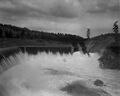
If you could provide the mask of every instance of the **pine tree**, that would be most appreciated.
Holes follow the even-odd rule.
[[[119,28],[117,23],[119,22],[117,21],[115,21],[113,25],[113,31],[115,34],[115,41],[117,44],[119,40],[118,39]]]
[[[118,26],[117,22],[118,24],[118,21],[115,21],[113,25],[113,32],[116,34],[118,34],[119,30]]]

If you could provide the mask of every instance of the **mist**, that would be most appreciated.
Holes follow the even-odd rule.
[[[69,83],[71,83],[75,81],[79,81],[79,83],[83,84],[86,86],[92,87],[93,86],[93,82],[96,78],[99,79],[100,79],[109,84],[110,83],[110,85],[108,85],[113,87],[106,87],[102,89],[104,89],[108,92],[112,92],[110,93],[115,95],[112,96],[120,96],[115,94],[116,91],[117,90],[117,94],[120,93],[120,91],[119,90],[115,89],[115,90],[111,89],[115,86],[120,88],[120,86],[116,86],[115,82],[113,83],[111,83],[111,82],[115,80],[117,81],[113,74],[114,73],[109,72],[109,70],[105,71],[99,68],[99,63],[97,60],[99,57],[99,55],[94,53],[95,54],[91,53],[90,56],[90,57],[79,52],[74,53],[73,55],[69,54],[65,54],[61,55],[58,53],[57,54],[49,53],[41,52],[43,53],[39,53],[36,55],[30,55],[26,53],[21,53],[17,54],[14,56],[10,56],[8,61],[3,61],[4,64],[9,67],[9,66],[14,65],[8,69],[9,70],[3,71],[0,75],[0,96],[72,96],[66,92],[59,90],[64,87]],[[2,72],[2,67],[1,70]],[[76,96],[78,95],[73,95]],[[87,96],[89,95],[84,95]]]

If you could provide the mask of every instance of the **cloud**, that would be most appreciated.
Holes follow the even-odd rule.
[[[26,20],[20,21],[23,23],[18,24],[23,27],[26,26],[31,29],[36,30],[42,30],[50,32],[54,32],[59,33],[57,32],[66,33],[77,34],[75,33],[80,32],[77,30],[81,30],[82,26],[81,24],[71,21],[68,21],[64,20],[64,21],[60,19],[60,21],[48,20],[41,19],[43,20],[37,19],[32,19],[31,21],[31,18],[29,18]],[[82,33],[78,33],[81,34],[82,36]]]
[[[102,14],[113,15],[119,15],[120,9],[119,5],[119,1],[117,0],[84,0],[0,0],[0,14],[6,15],[5,16],[6,18],[7,14],[10,18],[11,17],[13,18],[14,16],[20,19],[22,17],[30,17],[32,16],[33,18],[40,17],[44,15],[45,16],[50,16],[62,18],[72,18],[70,19],[77,18],[84,18],[85,15],[89,13],[90,14],[97,14],[104,15]],[[10,16],[9,15],[10,13]]]
[[[56,18],[54,19],[59,18],[69,18],[71,19],[79,17],[80,13],[81,15],[81,10],[79,5],[78,0],[73,0],[75,1],[71,0],[34,0],[36,1],[32,0],[0,0],[0,19],[1,21],[5,21],[8,22],[6,21],[16,22],[20,21],[24,19],[24,20],[28,18],[35,19],[33,18],[45,19],[43,18],[47,19]]]
[[[0,5],[1,3],[2,2],[5,6],[0,6],[1,7],[0,10],[0,20],[6,22],[15,22],[15,23],[23,21],[21,20],[26,20],[28,18],[40,18],[38,19],[45,17],[45,14],[47,17],[47,14],[43,11],[36,9],[30,7],[23,4],[21,4],[17,2],[15,2],[11,0],[11,3],[5,3],[8,2],[7,0],[5,1],[0,1]],[[8,4],[12,4],[12,6],[10,5]],[[9,6],[9,8],[7,7],[6,6]]]
[[[50,9],[49,14],[53,16],[67,18],[75,18],[79,16],[79,12],[78,14],[79,11],[72,7],[72,8],[69,6],[61,5],[58,5],[54,6],[54,7]],[[78,12],[77,13],[77,11],[78,11]]]
[[[101,0],[97,1],[97,3],[90,7],[92,8],[88,9],[87,13],[88,11],[88,13],[97,14],[103,14],[116,15],[120,15],[120,2],[117,0]]]
[[[79,17],[80,11],[81,10],[77,10],[81,7],[77,6],[80,5],[79,4],[77,0],[75,0],[75,2],[72,1],[74,0],[49,0],[35,0],[37,1],[31,0],[2,0],[2,1],[0,0],[0,2],[6,3],[4,2],[10,2],[14,7],[15,8],[11,7],[7,8],[7,4],[0,9],[0,21],[2,21],[6,23],[11,23],[15,25],[29,27],[36,30],[41,29],[41,28],[46,30],[64,32],[62,31],[68,32],[72,31],[73,32],[76,30],[80,29],[78,24],[71,24],[74,22],[66,22],[65,18],[66,19],[73,19]]]
[[[43,13],[51,16],[65,18],[74,18],[78,16],[81,9],[80,10],[80,6],[76,5],[78,4],[76,0],[73,2],[73,0],[35,0],[37,1],[31,0],[20,0],[22,1],[18,0],[20,1],[17,0],[18,4],[23,6],[23,5],[32,9],[41,11]]]
[[[34,18],[38,17],[51,16],[61,18],[71,18],[69,19],[78,18],[84,18],[86,14],[97,14],[104,15],[102,14],[115,15],[119,15],[120,8],[118,3],[117,0],[103,0],[105,1],[97,0],[64,0],[0,0],[0,14],[4,15],[0,17],[5,17],[21,19],[29,17],[33,17]]]
[[[0,8],[15,8],[15,7],[10,1],[6,1],[0,0]]]
[[[119,18],[120,9],[119,5],[118,0],[0,0],[0,22],[13,24],[19,26],[29,27],[34,29],[37,30],[43,28],[41,29],[46,29],[52,31],[63,32],[75,33],[80,34],[84,34],[86,33],[82,33],[84,29],[88,27],[93,28],[99,29],[102,27],[106,29],[105,27],[109,28],[112,26],[106,22],[112,22],[118,18]],[[81,33],[78,32],[82,31],[81,32]]]

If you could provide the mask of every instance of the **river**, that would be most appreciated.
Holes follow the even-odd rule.
[[[90,56],[86,55],[83,54],[79,52],[75,52],[74,54],[63,54],[55,53],[57,54],[43,52],[35,55],[31,55],[26,53],[20,53],[22,52],[18,53],[14,56],[10,56],[8,60],[4,61],[3,60],[4,65],[8,67],[8,69],[0,74],[0,96],[90,96],[86,93],[81,95],[76,95],[75,92],[71,93],[66,92],[59,89],[63,88],[69,84],[73,83],[71,82],[79,81],[79,83],[83,85],[88,86],[95,89],[102,90],[103,90],[111,95],[108,95],[97,95],[93,95],[96,96],[120,96],[120,72],[118,71],[108,70],[104,70],[99,68],[99,63],[97,59],[99,58],[99,55],[95,53],[90,53]],[[95,86],[93,82],[97,79],[101,80],[104,82],[105,86]],[[0,70],[2,71],[2,66]],[[11,67],[8,66],[13,66]]]

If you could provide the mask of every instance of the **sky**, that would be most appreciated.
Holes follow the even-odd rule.
[[[91,30],[91,36],[95,36],[104,33],[112,32],[112,28],[113,24],[116,20],[120,20],[120,0],[0,0],[0,23],[10,24],[22,27],[26,27],[31,29],[34,30],[41,30],[50,32],[54,32],[58,33],[59,32],[78,35],[85,37],[86,35],[87,28],[90,28]]]

